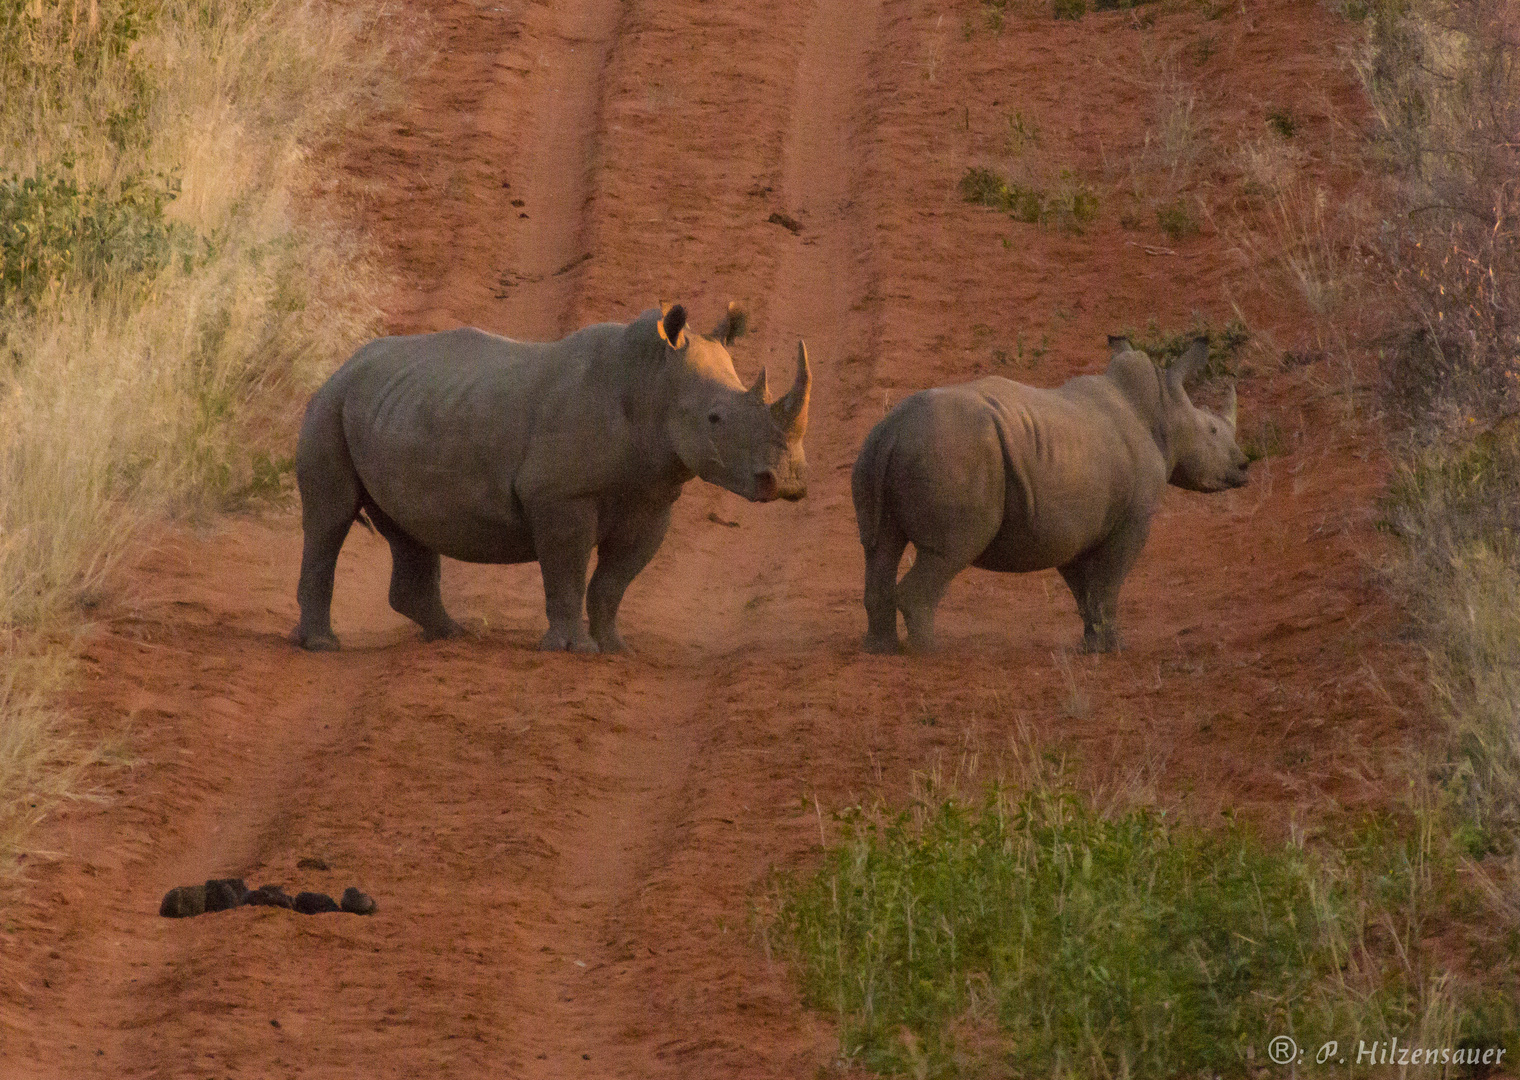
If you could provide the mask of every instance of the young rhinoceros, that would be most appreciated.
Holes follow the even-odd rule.
[[[304,546],[298,594],[301,617],[291,640],[309,650],[337,649],[329,615],[337,556],[351,525],[366,515],[389,544],[394,559],[388,600],[395,610],[421,624],[428,640],[461,632],[440,601],[440,555],[476,563],[540,563],[549,625],[540,648],[584,652],[624,650],[615,619],[625,589],[660,547],[682,486],[695,475],[757,502],[805,496],[803,441],[811,380],[805,346],[799,342],[795,382],[784,398],[767,405],[765,373],[746,391],[725,348],[742,329],[745,314],[733,304],[710,338],[689,331],[682,306],[646,311],[632,324],[594,324],[553,343],[521,343],[473,329],[375,340],[358,350],[310,400],[298,443],[297,474],[303,513]],[[588,588],[585,574],[593,547],[599,558]]]
[[[1208,493],[1246,484],[1247,458],[1235,442],[1235,394],[1232,386],[1223,417],[1194,407],[1183,386],[1207,361],[1207,340],[1201,338],[1164,373],[1124,338],[1110,338],[1112,359],[1105,374],[1076,377],[1055,390],[1034,388],[997,377],[919,392],[900,403],[869,434],[852,472],[852,492],[865,558],[866,650],[883,653],[898,652],[896,611],[904,614],[911,651],[932,650],[934,613],[951,580],[968,566],[1010,573],[1057,568],[1075,596],[1084,625],[1084,650],[1103,653],[1120,647],[1116,624],[1118,591],[1145,543],[1150,523],[1167,483]],[[899,584],[897,567],[908,542],[915,545],[915,562]]]

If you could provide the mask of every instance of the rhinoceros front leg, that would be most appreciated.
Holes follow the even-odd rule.
[[[587,608],[591,635],[602,653],[620,653],[628,650],[617,629],[616,621],[621,599],[632,580],[649,562],[662,543],[670,524],[672,504],[642,503],[626,507],[598,545],[598,562],[587,592]]]
[[[549,628],[538,647],[545,651],[598,652],[598,645],[586,631],[583,620],[586,592],[586,571],[596,539],[597,516],[595,504],[589,499],[526,507],[543,580]]]
[[[1122,647],[1118,626],[1118,598],[1121,586],[1142,550],[1148,533],[1148,522],[1138,527],[1122,528],[1099,547],[1058,569],[1072,592],[1084,624],[1083,651],[1089,653],[1105,653],[1119,651]]]

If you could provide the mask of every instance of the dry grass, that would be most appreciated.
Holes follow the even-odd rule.
[[[12,634],[0,643],[0,761],[0,881],[14,874],[18,855],[25,851],[27,831],[62,799],[80,797],[82,775],[96,755],[69,734],[67,719],[54,702],[70,676],[70,657],[59,649],[29,650]]]
[[[1404,543],[1393,578],[1422,633],[1429,654],[1433,702],[1446,727],[1429,765],[1451,813],[1456,841],[1467,850],[1495,921],[1508,932],[1510,966],[1520,929],[1520,550],[1520,430],[1520,237],[1520,32],[1513,3],[1491,0],[1461,5],[1414,0],[1406,5],[1373,9],[1368,44],[1357,62],[1379,120],[1378,144],[1386,169],[1390,222],[1377,237],[1382,283],[1397,305],[1397,318],[1384,336],[1383,400],[1403,448],[1400,470],[1387,498],[1388,524]]]
[[[277,0],[37,0],[0,7],[0,177],[11,182],[9,202],[0,201],[0,227],[31,239],[9,251],[0,285],[0,628],[37,630],[65,625],[98,596],[141,521],[223,503],[249,488],[267,445],[284,445],[304,387],[370,332],[379,277],[361,243],[301,198],[316,185],[318,152],[398,93],[398,41],[417,35],[393,10]],[[0,729],[10,741],[0,783],[0,835],[31,820],[22,788],[68,788],[58,719],[47,706],[62,679],[33,677],[40,662],[13,649],[0,655]]]

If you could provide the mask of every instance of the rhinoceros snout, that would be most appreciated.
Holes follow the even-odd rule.
[[[760,502],[770,502],[779,498],[788,501],[797,501],[806,496],[806,483],[800,479],[789,479],[784,482],[778,478],[773,470],[755,473],[753,501]]]

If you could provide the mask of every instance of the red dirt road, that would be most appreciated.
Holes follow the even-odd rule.
[[[888,404],[919,388],[995,371],[1045,385],[1105,364],[1104,334],[1154,319],[1180,329],[1200,310],[1221,323],[1239,296],[1254,328],[1294,347],[1306,326],[1285,299],[1255,286],[1219,229],[1178,243],[1120,226],[1120,164],[1145,153],[1158,72],[1181,70],[1197,88],[1208,139],[1228,148],[1276,105],[1299,116],[1307,170],[1327,180],[1356,99],[1333,51],[1352,32],[1318,6],[1274,0],[1219,14],[1158,4],[1153,27],[1127,11],[1067,22],[1013,15],[995,35],[980,4],[855,0],[720,6],[683,0],[436,1],[429,8],[438,55],[404,111],[335,153],[336,188],[393,260],[400,284],[386,307],[396,332],[469,325],[534,339],[679,300],[707,327],[732,297],[749,298],[754,332],[733,350],[743,379],[768,364],[774,393],[786,385],[799,336],[815,361],[808,499],[758,507],[694,480],[661,552],[628,591],[621,624],[634,656],[588,659],[533,651],[545,624],[537,567],[445,566],[445,602],[473,635],[432,645],[384,604],[390,562],[383,542],[355,529],[340,561],[334,621],[345,651],[313,657],[288,646],[301,539],[293,511],[160,535],[88,639],[76,709],[136,762],[105,777],[108,804],[76,804],[43,827],[39,863],[0,911],[0,1077],[810,1076],[838,1056],[832,1025],[803,1008],[782,964],[768,957],[750,915],[772,868],[807,865],[838,806],[907,796],[923,772],[978,773],[1024,736],[1065,752],[1099,785],[1145,787],[1203,818],[1233,807],[1270,823],[1319,820],[1385,798],[1383,766],[1418,734],[1417,662],[1371,582],[1378,453],[1325,361],[1240,381],[1242,427],[1271,417],[1285,441],[1243,490],[1211,497],[1171,491],[1121,603],[1128,651],[1102,659],[1071,655],[1081,624],[1058,576],[964,574],[941,607],[945,654],[923,660],[862,655],[861,559],[847,484],[856,448]],[[1040,154],[1094,181],[1105,203],[1085,236],[1021,224],[961,200],[955,185],[969,164],[1000,164],[1014,111],[1040,129]],[[156,916],[164,890],[217,875],[334,893],[356,883],[380,901],[372,918],[247,908],[180,921]],[[1239,178],[1206,161],[1201,184],[1225,210]],[[1046,338],[1038,363],[1016,359]]]

